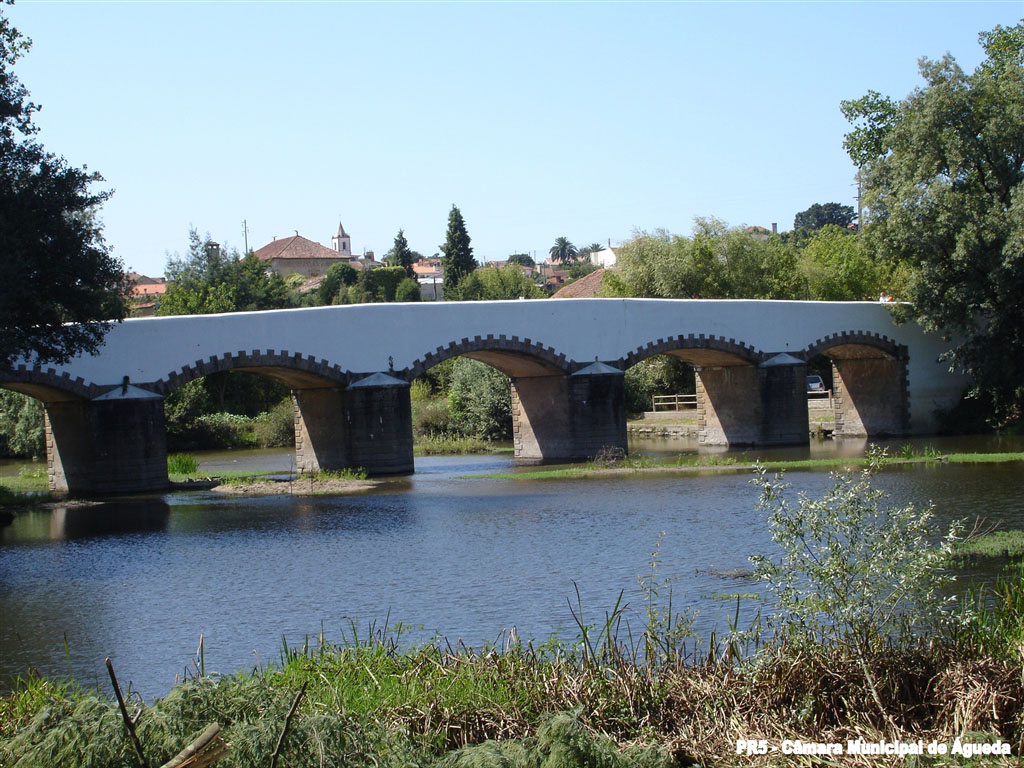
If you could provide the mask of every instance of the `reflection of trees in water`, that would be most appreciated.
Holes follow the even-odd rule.
[[[54,508],[50,514],[48,535],[51,540],[70,539],[133,533],[162,531],[166,528],[170,511],[169,505],[162,499],[156,498],[90,504],[83,506],[71,506]]]

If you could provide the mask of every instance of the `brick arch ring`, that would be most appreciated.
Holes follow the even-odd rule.
[[[620,359],[620,366],[625,370],[650,357],[674,351],[688,349],[713,350],[732,354],[746,362],[757,365],[767,359],[767,355],[742,342],[720,336],[707,336],[703,334],[686,334],[660,339],[642,346]]]
[[[76,398],[85,399],[90,399],[101,394],[105,388],[92,384],[87,384],[81,376],[73,379],[67,371],[60,374],[52,367],[44,370],[41,366],[29,367],[24,364],[19,364],[16,368],[7,370],[0,370],[0,384],[23,384],[44,389],[54,390],[71,395]]]
[[[348,385],[350,373],[324,359],[317,360],[313,357],[284,350],[243,350],[211,356],[204,360],[198,360],[166,375],[163,379],[144,387],[160,394],[165,395],[193,380],[218,372],[259,368],[272,368],[295,372],[313,377],[341,386]]]
[[[907,361],[909,354],[907,346],[898,343],[886,336],[880,334],[861,331],[845,331],[840,333],[832,334],[818,339],[809,345],[802,353],[802,357],[808,361],[813,357],[832,347],[843,345],[855,345],[872,347],[881,351],[899,361]]]
[[[440,346],[416,361],[401,374],[410,382],[430,368],[450,358],[475,352],[506,352],[530,357],[543,362],[565,373],[570,373],[571,365],[564,354],[556,352],[553,348],[527,338],[522,340],[517,336],[510,336],[489,334],[485,336],[478,336],[450,342],[447,346]]]

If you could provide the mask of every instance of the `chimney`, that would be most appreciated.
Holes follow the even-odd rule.
[[[772,234],[777,234],[777,222],[773,222],[771,226],[772,232]]]

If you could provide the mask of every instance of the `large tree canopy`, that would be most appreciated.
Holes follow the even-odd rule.
[[[39,362],[64,362],[82,351],[95,351],[110,324],[93,321],[122,320],[126,313],[124,298],[128,288],[122,265],[110,253],[103,240],[95,211],[110,193],[90,191],[93,184],[102,181],[100,175],[69,166],[63,159],[47,152],[32,138],[38,130],[31,120],[38,107],[28,100],[28,93],[10,69],[30,45],[0,12],[0,365],[7,365],[20,356]]]
[[[855,127],[846,137],[846,148],[861,171],[867,213],[864,232],[868,246],[894,273],[907,275],[903,285],[894,285],[891,292],[912,302],[912,315],[926,328],[940,330],[955,339],[947,356],[954,366],[970,374],[978,389],[1006,414],[1024,401],[1024,113],[1024,24],[981,34],[987,58],[972,74],[965,74],[951,56],[919,62],[925,85],[897,103],[872,91],[859,100],[843,102],[843,112]]]
[[[815,203],[807,209],[796,214],[794,221],[794,230],[816,231],[828,225],[832,225],[842,228],[847,227],[856,220],[856,215],[852,206],[832,202],[823,204]]]

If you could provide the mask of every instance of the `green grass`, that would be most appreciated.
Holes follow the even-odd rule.
[[[8,493],[19,494],[36,494],[49,491],[49,481],[46,465],[34,462],[22,465],[17,476],[8,476],[0,477],[0,489],[5,489]]]
[[[953,552],[958,556],[965,557],[980,557],[989,558],[994,557],[1017,558],[1024,556],[1024,530],[1011,530],[1001,531],[997,530],[957,544]]]
[[[424,435],[415,437],[414,444],[414,455],[460,455],[507,452],[512,448],[495,445],[493,442],[474,437],[438,435]]]
[[[462,477],[476,479],[517,479],[521,480],[587,478],[632,471],[637,472],[667,473],[701,471],[749,471],[757,462],[768,471],[795,470],[845,470],[869,466],[872,460],[867,457],[836,457],[793,460],[762,460],[744,453],[739,455],[730,454],[682,455],[676,459],[653,459],[642,456],[629,456],[621,462],[600,464],[591,462],[585,465],[509,473],[491,473]],[[889,457],[882,462],[886,465],[939,462],[954,464],[983,463],[1000,463],[1024,461],[1024,451],[986,454],[970,453],[933,454]]]
[[[183,475],[187,476],[194,475],[198,472],[199,463],[194,455],[185,453],[175,453],[168,456],[167,461],[169,475]]]

